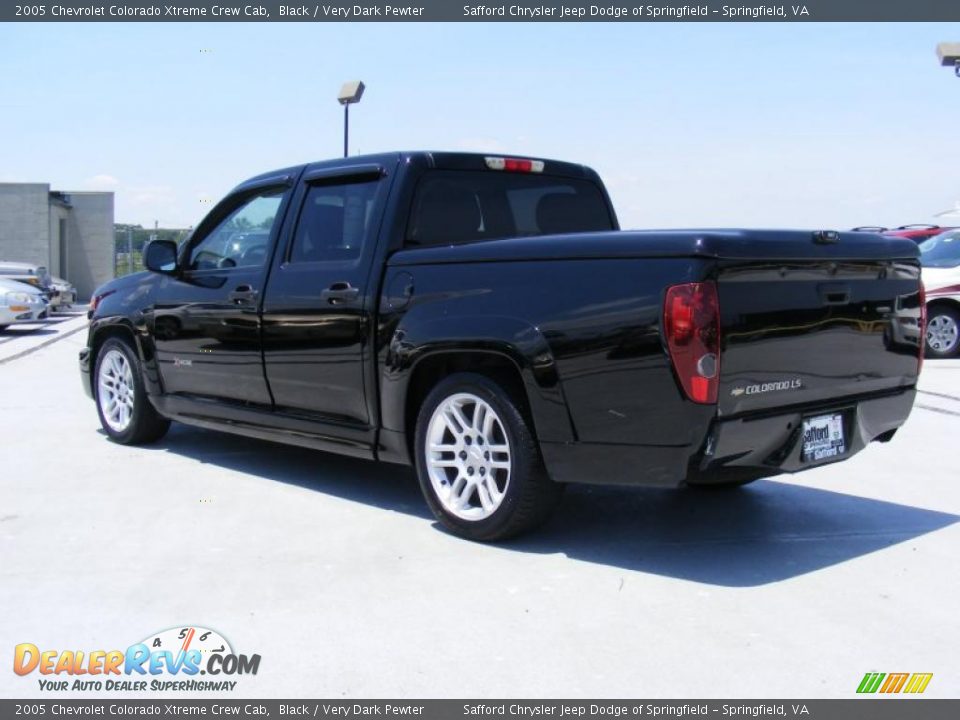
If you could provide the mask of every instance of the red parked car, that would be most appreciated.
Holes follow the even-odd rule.
[[[918,243],[918,244],[945,231],[954,229],[956,228],[943,227],[932,224],[909,224],[892,229],[879,226],[859,226],[852,229],[853,231],[870,232],[909,239]]]

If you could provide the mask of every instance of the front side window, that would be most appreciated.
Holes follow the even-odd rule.
[[[191,270],[203,270],[262,266],[266,261],[272,229],[277,220],[279,209],[286,190],[272,189],[250,197],[226,216],[212,231],[191,248],[187,267]]]
[[[288,259],[290,263],[344,261],[359,261],[372,218],[380,180],[339,184],[321,184],[310,187],[305,198]]]

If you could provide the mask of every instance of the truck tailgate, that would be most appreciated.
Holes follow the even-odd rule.
[[[914,259],[836,260],[817,256],[808,239],[804,248],[812,257],[808,259],[732,260],[721,263],[718,280],[722,335],[718,413],[722,417],[805,404],[822,404],[856,396],[893,390],[916,383],[920,345],[920,302],[919,267]]]

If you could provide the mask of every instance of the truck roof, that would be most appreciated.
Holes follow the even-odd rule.
[[[600,183],[600,179],[596,172],[586,165],[525,155],[495,152],[481,153],[446,151],[397,151],[384,153],[352,156],[311,162],[270,171],[249,178],[237,186],[234,191],[241,190],[247,186],[260,185],[275,178],[279,182],[293,179],[303,171],[321,170],[328,167],[342,167],[352,165],[374,165],[391,166],[399,162],[404,162],[412,166],[434,169],[489,171],[486,158],[504,158],[539,161],[545,163],[540,174],[588,179]]]

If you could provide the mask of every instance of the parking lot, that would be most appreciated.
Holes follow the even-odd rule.
[[[45,649],[121,649],[165,628],[191,624],[216,629],[240,652],[263,657],[258,674],[240,679],[233,697],[851,697],[865,672],[933,672],[926,696],[955,698],[960,692],[958,548],[960,541],[960,361],[926,362],[914,415],[891,443],[873,445],[851,461],[727,493],[571,487],[555,519],[538,534],[499,546],[473,544],[447,535],[432,521],[410,471],[180,426],[155,446],[134,448],[113,444],[100,432],[94,405],[81,391],[75,359],[85,340],[85,316],[81,314],[0,334],[0,429],[4,460],[0,483],[0,646],[8,661],[15,643],[29,642]],[[20,677],[0,672],[0,693],[7,697],[39,696],[37,674]]]

